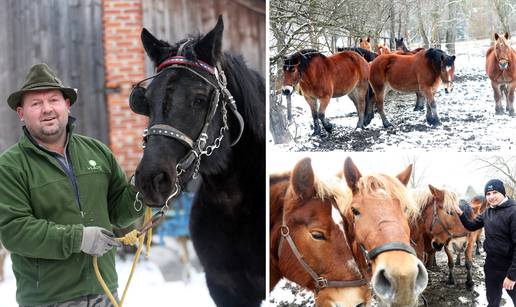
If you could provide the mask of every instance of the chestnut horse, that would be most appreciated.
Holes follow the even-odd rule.
[[[494,92],[495,106],[495,111],[498,116],[505,113],[501,102],[502,96],[505,96],[506,102],[506,109],[510,116],[514,116],[514,93],[516,86],[516,52],[510,45],[508,32],[504,36],[500,36],[495,32],[495,45],[489,48],[486,54],[486,72],[490,80]]]
[[[413,195],[419,208],[420,212],[419,216],[415,224],[411,228],[411,238],[416,247],[416,250],[419,258],[424,261],[427,268],[432,267],[435,257],[436,251],[441,251],[444,246],[448,256],[447,243],[451,240],[457,238],[464,238],[470,233],[463,226],[454,208],[459,203],[457,195],[455,193],[443,188],[439,189],[429,184],[428,189],[423,189],[413,190]],[[448,282],[455,281],[453,272],[454,264],[453,259],[448,257],[448,267],[449,269]],[[468,269],[466,285],[469,287],[473,284],[471,273],[471,261]]]
[[[472,232],[468,231],[467,236],[451,240],[445,248],[449,263],[453,261],[453,252],[456,252],[456,260],[455,265],[459,267],[461,263],[460,258],[460,253],[464,251],[465,260],[465,264],[467,272],[467,278],[466,285],[469,290],[473,289],[474,284],[471,278],[471,272],[473,257],[473,249],[476,242],[476,254],[480,255],[479,246],[479,242],[482,229],[480,229]],[[466,202],[461,201],[460,208],[472,221],[487,208],[487,203],[484,196],[475,196],[471,201],[470,205]],[[455,279],[453,274],[449,275],[448,284],[455,284]]]
[[[369,266],[373,290],[384,306],[416,306],[419,296],[427,286],[428,274],[422,262],[417,258],[414,250],[410,245],[410,232],[409,223],[417,217],[418,210],[411,196],[405,186],[410,178],[412,166],[407,167],[404,171],[395,177],[382,174],[375,174],[363,176],[351,159],[347,158],[344,164],[343,175],[349,188],[345,201],[341,203],[341,210],[347,220],[353,222],[348,224],[346,232],[350,241],[355,255],[361,266]]]
[[[391,52],[389,48],[384,44],[378,44],[376,50],[377,50],[376,53],[378,55],[386,54],[390,54]]]
[[[325,116],[325,111],[331,98],[348,95],[355,105],[359,116],[357,124],[357,128],[364,128],[364,115],[366,107],[366,96],[369,84],[369,67],[367,61],[357,53],[349,51],[341,52],[328,56],[326,56],[315,50],[311,49],[307,49],[296,52],[284,59],[283,74],[283,95],[289,95],[293,92],[293,88],[299,83],[302,93],[310,107],[312,115],[314,127],[314,135],[320,135],[321,131],[319,124],[319,119],[327,132],[331,134],[333,126]]]
[[[426,50],[421,50],[415,54],[400,55],[398,54],[387,54],[379,56],[370,64],[370,83],[376,98],[376,107],[381,116],[384,127],[389,127],[393,125],[388,121],[384,111],[384,96],[388,89],[392,89],[403,92],[415,92],[417,96],[417,100],[415,110],[423,110],[425,97],[426,99],[426,119],[429,124],[434,126],[441,124],[437,112],[434,97],[435,92],[442,81],[450,86],[454,78],[454,64],[455,56],[448,56],[442,50],[433,48]]]
[[[359,47],[365,49],[369,51],[373,51],[372,50],[370,42],[370,36],[368,36],[367,39],[360,38],[359,43]]]
[[[274,288],[280,279],[284,277],[315,293],[317,306],[348,306],[352,307],[369,305],[371,294],[369,287],[352,254],[348,240],[344,232],[344,220],[337,206],[337,201],[343,198],[339,184],[318,180],[314,174],[309,157],[298,162],[291,173],[272,175],[270,181],[270,288]]]

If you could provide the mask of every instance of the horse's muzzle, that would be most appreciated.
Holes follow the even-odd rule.
[[[431,244],[433,249],[437,251],[439,251],[443,249],[444,245],[445,244],[436,243],[438,242],[433,241]]]
[[[509,62],[507,61],[500,61],[499,64],[499,68],[502,70],[507,70],[509,65],[508,66]]]
[[[293,92],[293,87],[291,86],[283,86],[282,89],[282,94],[287,96],[292,94]]]

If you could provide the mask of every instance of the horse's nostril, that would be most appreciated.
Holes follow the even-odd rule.
[[[393,286],[391,282],[387,276],[385,270],[381,269],[377,274],[373,282],[373,287],[375,291],[379,296],[384,297],[390,297],[394,295],[394,291]]]
[[[425,289],[428,283],[428,274],[426,270],[426,269],[422,263],[418,263],[418,273],[416,277],[415,290],[415,292],[419,294],[420,293]]]
[[[158,174],[152,179],[154,189],[158,192],[163,193],[168,193],[170,189],[171,184],[169,176],[164,172],[162,172]]]

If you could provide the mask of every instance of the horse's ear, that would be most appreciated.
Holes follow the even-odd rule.
[[[367,41],[369,44],[370,40],[370,36],[368,36]]]
[[[358,182],[359,180],[362,176],[360,172],[352,160],[348,157],[345,161],[343,171],[348,186],[352,191],[354,195],[358,190]]]
[[[314,173],[312,167],[310,158],[304,158],[296,164],[292,172],[291,179],[291,184],[296,195],[297,196],[302,199],[308,199],[314,196],[315,192],[314,185]]]
[[[499,37],[498,33],[495,33],[494,35],[495,41],[499,39]]]
[[[221,57],[222,53],[222,40],[224,27],[222,15],[219,16],[217,23],[213,29],[202,37],[200,41],[196,44],[195,49],[196,54],[199,59],[209,64],[214,66]]]
[[[165,42],[160,40],[155,37],[145,28],[143,28],[141,33],[141,37],[143,48],[144,46],[145,51],[151,60],[157,65],[160,60],[162,53],[163,55],[164,48],[171,47]]]
[[[509,33],[507,32],[506,31],[504,35],[505,39],[509,39]]]
[[[404,40],[403,36],[402,39],[401,37],[399,41],[401,42],[405,41]]]
[[[359,41],[361,43],[363,41],[361,37]]]
[[[408,183],[410,179],[412,172],[412,164],[410,164],[407,168],[396,176],[399,181],[404,185],[407,186]]]
[[[441,190],[435,187],[430,184],[429,183],[429,188],[433,196],[437,199],[442,201],[444,198],[444,192]]]

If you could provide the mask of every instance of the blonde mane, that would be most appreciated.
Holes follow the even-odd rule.
[[[434,200],[434,197],[429,188],[419,189],[412,190],[412,194],[415,199],[420,215],[427,206],[432,204]],[[455,193],[444,188],[439,188],[444,194],[444,200],[442,205],[444,210],[448,213],[454,212],[454,208],[457,203],[458,205],[458,197]]]
[[[346,192],[342,187],[342,184],[338,178],[322,179],[316,176],[314,183],[315,192],[317,197],[323,200],[328,199],[334,199],[337,205],[346,201],[347,197]]]
[[[410,223],[415,222],[419,214],[419,209],[416,205],[412,196],[404,185],[395,177],[383,174],[371,174],[366,176],[361,177],[358,183],[358,188],[361,193],[368,194],[376,194],[385,192],[393,199],[398,200]],[[347,186],[344,178],[340,186],[346,189],[345,198],[338,204],[342,212],[346,212],[351,209],[352,198],[353,198],[351,190]],[[379,192],[380,189],[383,192]]]
[[[495,42],[496,45],[501,45],[510,47],[510,43],[509,43],[508,39],[507,39],[502,35],[500,35],[498,39]]]

